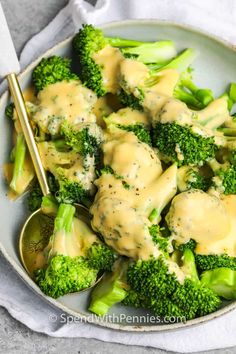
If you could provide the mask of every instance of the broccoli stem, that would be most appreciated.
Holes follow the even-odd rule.
[[[217,295],[222,297],[228,300],[236,299],[236,271],[232,270],[228,268],[217,268],[212,270],[206,271],[201,274],[201,283],[215,292]]]
[[[197,53],[194,49],[190,48],[189,48],[185,50],[175,58],[167,64],[164,66],[158,69],[158,70],[171,69],[175,69],[181,73],[185,71],[191,65],[195,59],[197,55]]]
[[[42,199],[41,208],[43,213],[48,215],[52,214],[56,214],[58,209],[58,205],[56,201],[53,196],[49,195],[48,196],[44,196]]]
[[[71,232],[72,231],[72,227],[73,219],[75,212],[75,208],[73,205],[67,204],[63,204],[62,202],[59,207],[55,220],[54,225],[54,233],[61,231],[65,231],[66,233],[67,234]]]
[[[125,55],[134,56],[136,60],[137,60],[146,64],[156,63],[154,64],[157,65],[164,65],[176,56],[176,51],[174,43],[171,41],[158,41],[160,42],[149,43],[145,43],[136,47],[132,48],[128,48],[122,49],[122,53]]]
[[[128,265],[128,261],[122,260],[124,259],[119,259],[115,264],[113,273],[107,273],[94,289],[91,296],[91,302],[89,308],[90,311],[98,315],[105,315],[113,305],[117,303],[122,301],[126,296],[128,287],[126,283],[126,273]]]
[[[236,128],[229,128],[222,127],[218,128],[218,131],[222,132],[226,137],[236,137]]]
[[[114,47],[137,47],[141,45],[147,44],[147,42],[139,41],[128,39],[121,38],[115,37],[105,37],[108,43],[109,44]]]
[[[183,255],[181,261],[182,259],[183,264],[181,268],[186,275],[188,277],[193,281],[199,281],[199,279],[195,262],[195,258],[193,253],[190,249],[186,248],[184,251]]]
[[[149,216],[149,220],[152,222],[156,219],[158,218],[159,214],[157,209],[155,207],[150,214]]]
[[[22,174],[23,169],[25,160],[26,152],[26,145],[24,137],[22,133],[21,133],[17,135],[17,138],[16,145],[14,153],[15,157],[14,163],[13,176],[11,181],[10,186],[17,194],[18,192],[18,185],[17,185]]]

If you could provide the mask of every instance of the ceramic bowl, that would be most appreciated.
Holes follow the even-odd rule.
[[[151,319],[151,314],[144,310],[138,310],[120,305],[114,306],[106,318],[99,319],[91,315],[87,310],[90,292],[86,291],[79,294],[67,295],[56,300],[46,297],[29,277],[22,266],[19,257],[17,244],[20,230],[28,215],[24,197],[14,202],[9,200],[6,195],[7,187],[3,178],[2,168],[4,163],[8,161],[11,146],[12,126],[3,114],[9,99],[8,92],[4,92],[0,100],[0,139],[1,143],[0,156],[0,209],[1,221],[0,250],[27,285],[35,291],[35,302],[39,296],[66,313],[77,317],[81,317],[101,326],[128,331],[155,331],[172,330],[201,323],[220,316],[236,307],[236,302],[225,302],[219,310],[209,315],[189,321],[173,323],[161,323],[160,319]],[[212,88],[216,96],[222,93],[230,82],[236,81],[236,53],[234,47],[198,30],[171,23],[152,20],[134,20],[110,23],[102,26],[106,35],[150,41],[170,39],[175,42],[178,50],[182,50],[188,47],[192,47],[198,50],[199,55],[194,64],[196,83],[204,87]],[[46,52],[43,57],[52,55],[71,56],[71,37]],[[25,69],[19,76],[19,80],[23,89],[29,87],[31,80],[31,72],[41,59],[41,57]]]

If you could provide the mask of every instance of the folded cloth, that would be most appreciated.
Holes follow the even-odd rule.
[[[131,333],[111,330],[86,323],[77,323],[65,324],[61,313],[40,298],[21,280],[13,269],[4,259],[0,256],[0,305],[5,307],[13,317],[20,321],[33,330],[57,337],[79,337],[94,338],[109,342],[121,343],[131,345],[149,346],[183,353],[214,349],[236,345],[236,311],[231,312],[219,318],[197,326],[169,332],[153,333]],[[95,7],[82,0],[72,0],[44,30],[32,38],[25,46],[20,59],[22,68],[46,50],[70,35],[84,23],[98,24],[115,20],[142,18],[154,18],[170,20],[175,22],[184,23],[206,30],[236,44],[235,24],[236,20],[236,4],[234,0],[210,0],[206,1],[192,0],[98,0]]]

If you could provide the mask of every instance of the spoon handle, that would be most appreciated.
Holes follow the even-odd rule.
[[[15,106],[16,110],[22,129],[28,148],[35,170],[42,192],[44,196],[50,194],[49,186],[48,185],[46,176],[41,160],[37,146],[34,137],[28,118],[28,114],[22,93],[16,74],[12,73],[12,74],[7,75],[8,84]]]

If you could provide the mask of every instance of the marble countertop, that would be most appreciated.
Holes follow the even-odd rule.
[[[82,354],[93,353],[102,353],[121,354],[127,351],[131,354],[157,354],[166,353],[165,351],[146,347],[128,346],[110,343],[105,343],[97,340],[74,338],[76,339],[58,338],[54,338],[38,333],[32,331],[12,318],[5,309],[0,307],[0,353],[8,354],[19,353],[58,353]],[[41,30],[56,14],[67,2],[67,0],[42,0],[38,1],[26,0],[16,1],[18,0],[0,0],[5,11],[6,15],[18,54],[19,54],[25,43],[30,37]],[[236,347],[228,349],[216,350],[213,353],[226,354],[236,353]]]

